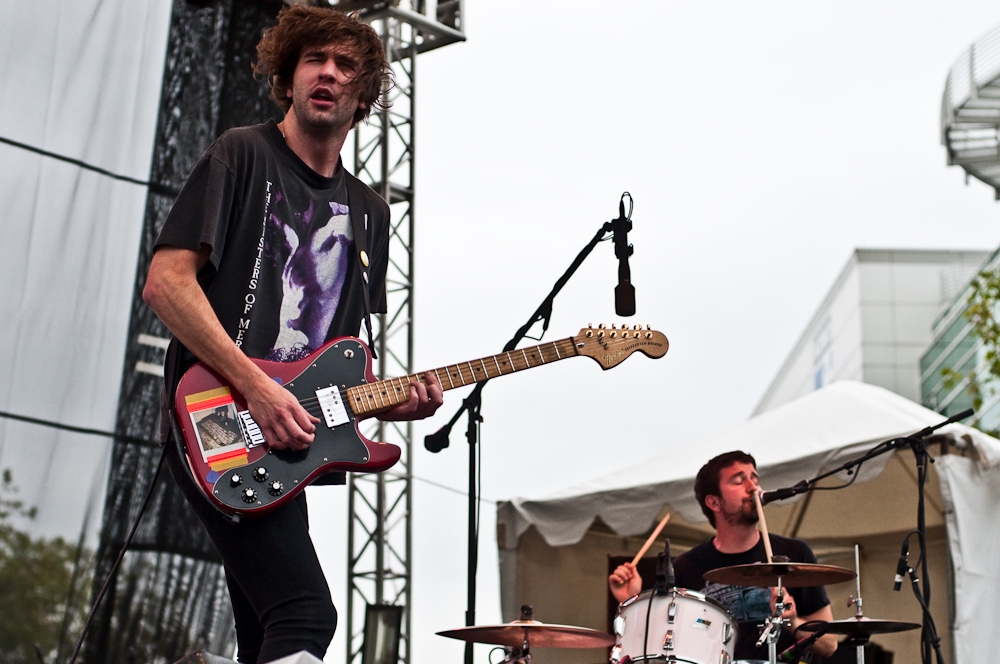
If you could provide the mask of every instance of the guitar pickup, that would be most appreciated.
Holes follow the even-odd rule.
[[[324,419],[327,425],[331,429],[339,425],[348,423],[350,419],[343,401],[338,387],[334,386],[320,389],[315,392],[323,414]]]
[[[237,412],[237,421],[246,441],[247,447],[252,448],[264,444],[266,440],[259,426],[254,420],[248,410]]]

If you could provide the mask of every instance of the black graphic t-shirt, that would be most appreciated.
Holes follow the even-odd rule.
[[[332,178],[321,177],[294,154],[273,122],[226,131],[201,157],[170,212],[155,244],[198,250],[205,244],[211,248],[210,260],[197,277],[224,329],[248,356],[279,361],[298,360],[333,337],[357,334],[364,314],[363,293],[348,204],[346,174],[341,166]],[[364,204],[370,256],[369,288],[373,312],[384,312],[388,238],[388,205],[367,188]],[[185,355],[181,366],[191,364],[192,357]]]
[[[739,625],[739,636],[734,659],[767,659],[768,650],[766,642],[760,649],[755,647],[759,634],[759,627],[771,614],[770,589],[766,588],[732,586],[705,582],[703,574],[718,568],[766,561],[766,553],[762,539],[751,549],[742,553],[728,554],[719,552],[710,539],[676,558],[674,565],[677,586],[700,592],[726,607]],[[794,599],[799,617],[809,615],[830,604],[824,587],[816,587],[787,589]],[[773,554],[787,556],[791,562],[816,563],[816,557],[806,543],[800,540],[770,535]],[[793,644],[792,636],[786,628],[777,642],[779,652]]]
[[[325,178],[308,167],[288,146],[274,121],[265,124],[231,129],[221,136],[200,158],[167,217],[154,246],[171,246],[197,251],[208,245],[211,258],[196,276],[221,324],[236,344],[250,357],[292,362],[308,354],[332,338],[358,334],[364,314],[362,266],[348,206],[364,211],[363,225],[367,236],[368,279],[372,313],[386,312],[386,274],[388,263],[389,209],[384,200],[366,186],[347,185],[351,177],[340,164],[334,177]],[[169,432],[169,404],[176,381],[197,359],[175,339],[168,350],[165,365],[165,389],[161,403],[161,439],[165,441]],[[348,190],[362,193],[361,201],[348,201]]]

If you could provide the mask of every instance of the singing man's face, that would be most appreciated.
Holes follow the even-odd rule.
[[[292,85],[285,94],[292,100],[292,108],[298,121],[306,131],[321,131],[340,130],[346,125],[350,129],[356,110],[365,108],[365,104],[359,100],[361,92],[358,85],[352,85],[360,67],[360,60],[353,46],[344,44],[328,44],[303,48],[293,75]]]

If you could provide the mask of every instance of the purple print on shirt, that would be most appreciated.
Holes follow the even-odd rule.
[[[323,344],[338,306],[346,276],[350,246],[354,243],[347,206],[337,203],[329,203],[332,215],[326,223],[318,222],[314,224],[315,203],[311,201],[306,211],[294,213],[292,220],[285,222],[272,213],[270,220],[279,230],[278,265],[284,260],[282,272],[282,299],[279,316],[279,332],[273,347],[267,354],[265,359],[280,361],[293,361],[305,356]]]

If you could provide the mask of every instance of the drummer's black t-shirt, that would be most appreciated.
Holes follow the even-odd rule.
[[[734,659],[767,659],[768,651],[766,642],[760,649],[755,647],[760,627],[771,614],[770,589],[764,588],[734,586],[705,582],[703,574],[718,568],[766,561],[766,553],[762,538],[752,549],[741,553],[731,554],[719,552],[710,539],[678,557],[674,562],[676,586],[700,592],[727,608],[739,625],[739,636]],[[800,540],[771,535],[770,540],[773,554],[787,556],[790,562],[816,563],[816,557],[806,543]],[[793,588],[788,591],[794,598],[798,616],[809,615],[828,605],[829,601],[824,586],[803,588]],[[793,640],[789,631],[784,629],[778,642],[778,653],[792,645]]]

